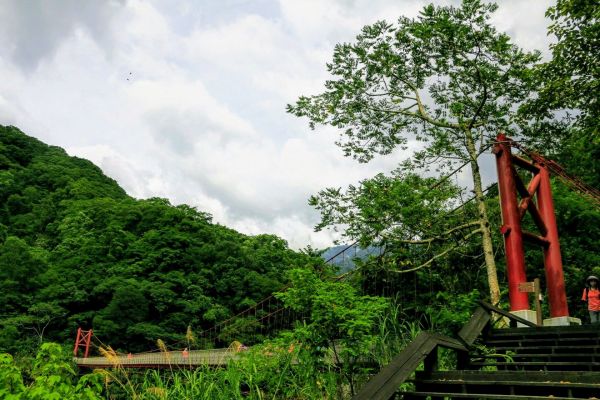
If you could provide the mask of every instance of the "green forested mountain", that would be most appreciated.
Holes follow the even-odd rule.
[[[63,149],[47,145],[10,126],[0,126],[0,305],[0,351],[26,351],[41,340],[72,341],[78,326],[93,327],[97,335],[110,341],[111,345],[131,350],[143,350],[158,338],[175,341],[184,337],[188,325],[198,331],[213,325],[283,286],[285,273],[288,268],[309,262],[308,256],[290,250],[284,240],[272,235],[247,236],[210,221],[212,216],[185,205],[173,206],[167,200],[158,198],[139,200],[129,197],[119,185],[89,161],[68,156]]]

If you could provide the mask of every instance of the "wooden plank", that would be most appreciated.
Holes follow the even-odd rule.
[[[497,313],[509,318],[510,319],[517,322],[530,327],[539,327],[539,325],[524,319],[508,312],[499,308],[488,303],[483,301],[479,301],[479,305],[480,304],[485,308],[489,310]]]
[[[584,384],[600,384],[600,372],[578,371],[489,371],[472,370],[468,371],[442,371],[425,374],[419,370],[416,374],[416,379],[445,379],[449,380],[482,381],[496,380],[497,381],[520,381],[552,383],[560,382],[564,382]]]
[[[484,354],[473,356],[473,358],[482,359],[505,359],[509,357],[514,360],[523,358],[532,359],[543,359],[549,361],[553,359],[558,360],[563,359],[567,359],[570,361],[594,361],[594,359],[599,359],[596,361],[600,362],[599,355],[591,353],[517,353],[509,356],[502,354]]]
[[[421,332],[407,347],[376,375],[364,385],[361,389],[351,400],[389,400],[396,392],[398,388],[415,370],[418,366],[425,358],[436,346],[436,340],[432,338],[430,333],[426,332]]]
[[[427,397],[444,399],[445,398],[461,398],[484,399],[503,400],[507,399],[514,400],[537,400],[548,399],[548,396],[511,395],[489,394],[473,393],[475,394],[448,392],[399,392],[400,395],[408,396]],[[573,400],[573,397],[550,397],[555,400]]]
[[[477,338],[481,333],[485,327],[490,321],[490,316],[489,312],[482,307],[478,307],[467,323],[458,333],[458,337],[464,341],[467,346],[471,346]]]
[[[468,350],[461,341],[435,333],[423,332],[385,367],[365,385],[351,400],[388,400],[395,394],[399,386],[408,378],[412,375],[421,362],[425,361],[428,356],[440,346],[460,351],[467,352]]]
[[[514,380],[496,380],[493,376],[486,379],[487,380],[469,379],[425,378],[417,380],[419,383],[427,385],[441,384],[446,385],[481,385],[482,383],[490,385],[509,386],[527,386],[562,388],[577,388],[600,389],[600,383],[579,383],[563,381],[552,382],[536,381],[531,381],[517,378],[516,376]]]
[[[437,345],[447,348],[462,351],[468,351],[467,347],[460,340],[456,339],[450,337],[435,333],[430,333],[430,337],[436,340]]]
[[[531,293],[535,292],[535,287],[534,282],[520,282],[518,285],[519,292]]]
[[[511,394],[492,394],[470,393],[440,392],[399,392],[398,394],[405,396],[427,397],[443,399],[447,398],[460,399],[476,399],[503,400],[507,399],[514,400],[527,400],[548,399],[548,396],[523,396]],[[553,400],[573,400],[573,397],[552,397]]]
[[[493,335],[504,335],[517,334],[521,335],[525,334],[529,335],[536,334],[541,334],[545,335],[552,334],[573,334],[586,335],[595,334],[600,335],[600,329],[593,325],[572,325],[570,326],[555,326],[551,327],[547,326],[539,326],[532,329],[524,330],[520,328],[511,329],[505,328],[501,328],[493,329],[490,333]]]
[[[533,284],[534,282],[534,306],[536,313],[536,321],[538,325],[543,325],[542,313],[541,304],[541,287],[540,280],[539,278],[535,278]]]
[[[483,367],[486,366],[535,366],[542,367],[555,366],[559,367],[574,366],[581,366],[587,369],[590,367],[600,367],[600,362],[592,362],[586,361],[576,362],[558,361],[560,362],[552,361],[513,361],[509,362],[505,361],[499,362],[483,362],[475,361],[471,364]]]
[[[600,353],[600,347],[592,344],[588,345],[575,345],[565,346],[564,348],[558,347],[554,345],[547,345],[525,346],[520,347],[508,346],[494,346],[495,351],[500,351],[511,350],[516,352],[536,350],[541,350],[554,351],[554,354],[561,354],[567,351],[577,351],[581,353],[589,354],[593,354]]]

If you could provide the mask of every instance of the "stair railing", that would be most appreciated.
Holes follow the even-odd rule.
[[[441,347],[453,350],[457,353],[457,365],[459,369],[464,367],[468,361],[468,352],[475,341],[486,329],[490,329],[495,322],[492,317],[493,313],[497,313],[509,319],[511,327],[516,327],[518,323],[531,327],[538,327],[539,325],[507,312],[484,301],[480,301],[479,306],[468,321],[458,333],[458,339],[431,332],[421,332],[413,341],[376,375],[371,378],[351,400],[389,400],[394,396],[401,384],[405,382],[414,373],[421,363],[424,363],[424,369],[425,373],[436,371],[438,362],[438,349]]]

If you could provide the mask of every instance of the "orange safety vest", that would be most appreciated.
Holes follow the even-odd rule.
[[[583,292],[582,299],[583,300],[588,302],[588,310],[593,311],[600,311],[600,290],[596,289],[591,289],[585,288]]]

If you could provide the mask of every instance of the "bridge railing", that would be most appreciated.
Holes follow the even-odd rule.
[[[252,344],[260,342],[278,331],[292,328],[296,321],[302,321],[305,316],[284,307],[284,303],[272,294],[257,303],[232,317],[200,333],[199,338],[201,348],[213,348],[226,346],[233,341],[242,339],[247,344]],[[357,257],[359,250],[358,242],[354,242],[327,259],[325,263],[339,266],[343,269],[348,269],[351,262]],[[287,290],[288,286],[284,286],[279,292]],[[342,280],[347,274],[337,277]]]

